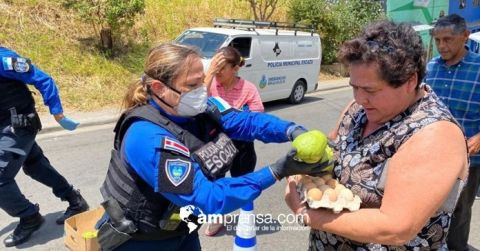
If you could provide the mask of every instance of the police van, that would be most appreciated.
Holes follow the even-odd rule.
[[[469,46],[470,50],[476,53],[480,53],[480,31],[477,32],[473,33],[472,32],[469,36],[469,41],[468,39],[467,43]]]
[[[227,46],[232,46],[239,50],[245,61],[245,66],[240,69],[239,76],[255,84],[263,102],[281,99],[287,99],[294,104],[300,103],[304,98],[305,93],[316,90],[320,68],[322,54],[320,37],[311,27],[295,24],[234,19],[224,19],[216,18],[213,27],[194,28],[186,30],[176,39],[177,43],[198,47],[203,57],[204,68],[208,69],[211,60],[218,49]]]

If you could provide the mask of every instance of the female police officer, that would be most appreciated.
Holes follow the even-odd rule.
[[[20,217],[20,222],[12,233],[3,241],[6,247],[14,246],[26,241],[44,222],[44,218],[40,215],[38,206],[30,202],[20,191],[14,178],[22,166],[25,173],[35,180],[51,188],[56,196],[69,202],[69,208],[55,221],[59,224],[63,224],[64,220],[72,215],[88,210],[88,205],[78,191],[73,189],[72,185],[68,183],[66,179],[54,169],[35,140],[36,134],[41,128],[40,121],[36,112],[34,100],[26,84],[32,84],[39,90],[45,103],[49,108],[51,113],[64,129],[73,130],[77,127],[78,123],[64,116],[59,94],[54,81],[51,77],[33,65],[29,60],[6,48],[0,46],[0,55],[2,62],[0,69],[0,207],[13,217]]]
[[[284,177],[297,173],[311,174],[320,171],[319,165],[295,162],[290,154],[267,167],[240,177],[215,179],[227,171],[237,151],[229,137],[250,141],[256,139],[266,142],[285,142],[306,131],[302,127],[267,114],[243,112],[233,109],[220,98],[208,98],[206,88],[203,83],[204,73],[200,56],[193,48],[174,44],[163,44],[151,50],[146,60],[143,77],[132,88],[125,98],[127,110],[119,120],[115,129],[115,143],[107,176],[101,190],[105,200],[103,204],[110,216],[109,220],[101,225],[98,235],[103,249],[131,250],[138,248],[145,250],[201,250],[197,232],[190,233],[187,224],[179,219],[180,207],[199,208],[206,214],[215,213],[227,213],[239,208],[254,200],[265,189]],[[196,221],[193,216],[183,221]]]

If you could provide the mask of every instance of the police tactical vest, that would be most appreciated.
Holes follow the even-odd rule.
[[[155,240],[171,238],[177,236],[188,234],[189,230],[186,223],[182,221],[175,231],[166,231],[159,228],[159,223],[168,209],[171,202],[164,197],[159,193],[155,193],[153,189],[145,182],[129,167],[121,153],[121,147],[123,138],[128,128],[134,121],[141,120],[146,120],[158,125],[167,130],[174,135],[176,139],[187,146],[191,152],[201,149],[205,145],[215,139],[221,134],[222,130],[218,123],[205,114],[200,114],[194,118],[194,123],[198,125],[201,132],[194,136],[189,132],[183,129],[165,117],[161,115],[159,111],[150,105],[144,105],[122,114],[114,129],[115,135],[114,146],[105,182],[102,185],[101,192],[104,199],[113,198],[117,200],[125,212],[126,217],[134,222],[139,230],[133,238],[140,239]]]
[[[35,105],[34,100],[31,93],[26,84],[20,81],[0,77],[0,120],[10,119],[10,113],[9,109],[15,106],[17,114],[26,114],[31,113],[35,111]]]

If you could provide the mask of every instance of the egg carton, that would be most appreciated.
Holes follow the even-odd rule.
[[[353,194],[351,190],[345,187],[336,180],[332,178],[331,174],[327,174],[320,177],[315,177],[303,175],[298,175],[295,177],[297,181],[297,191],[300,195],[302,202],[306,202],[310,208],[317,209],[322,208],[331,209],[334,213],[338,213],[345,209],[352,211],[359,210],[361,202],[360,196]]]

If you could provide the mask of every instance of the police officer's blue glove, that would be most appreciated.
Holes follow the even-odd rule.
[[[58,122],[64,129],[72,131],[73,130],[75,130],[80,123],[69,118],[65,116],[59,121]]]
[[[325,169],[331,163],[328,161],[321,163],[322,162],[314,163],[310,164],[305,162],[301,162],[294,159],[295,154],[296,156],[296,149],[291,149],[287,154],[287,155],[281,158],[274,163],[270,165],[270,169],[277,179],[280,180],[285,177],[298,174],[304,174],[314,176],[316,176],[320,174],[325,173]]]

